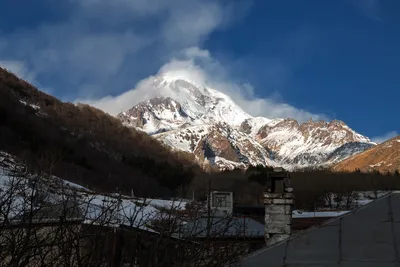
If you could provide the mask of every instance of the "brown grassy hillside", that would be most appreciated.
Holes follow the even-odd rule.
[[[0,68],[0,150],[4,150],[25,160],[33,166],[37,167],[46,164],[45,168],[55,165],[52,170],[57,176],[102,190],[114,191],[116,187],[128,192],[132,189],[136,194],[145,196],[166,195],[174,194],[179,189],[190,181],[197,170],[192,155],[180,152],[173,152],[146,134],[123,126],[120,121],[96,108],[86,105],[75,105],[71,103],[65,103],[40,91],[31,85],[5,70]]]
[[[339,163],[333,167],[333,170],[338,171],[352,171],[359,170],[365,172],[375,171],[386,172],[394,172],[400,170],[400,135],[387,141],[363,152],[355,155]]]

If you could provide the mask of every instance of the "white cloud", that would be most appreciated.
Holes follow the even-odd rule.
[[[326,116],[322,114],[313,114],[304,110],[294,107],[286,103],[278,102],[271,98],[257,98],[254,94],[252,86],[248,84],[240,84],[236,82],[229,76],[229,71],[225,68],[215,59],[211,57],[209,51],[199,49],[198,47],[192,47],[182,51],[180,58],[174,58],[160,68],[158,72],[155,76],[151,76],[139,82],[135,88],[115,97],[109,96],[95,100],[78,100],[93,105],[113,115],[130,108],[140,102],[163,93],[169,95],[167,91],[161,92],[157,91],[153,84],[154,77],[163,73],[168,73],[172,76],[186,79],[198,85],[207,85],[228,95],[243,109],[250,114],[254,116],[264,116],[269,118],[286,117],[294,118],[300,121],[304,121],[311,118],[316,119],[326,119]]]
[[[211,59],[210,54],[208,50],[203,50],[198,47],[189,47],[191,48],[184,49],[182,54],[186,56],[188,58],[198,58]]]
[[[400,133],[399,133],[395,131],[390,131],[392,132],[389,132],[381,136],[379,136],[371,138],[371,141],[380,144],[378,143],[382,143],[392,138],[400,135]]]
[[[122,90],[131,86],[136,81],[154,71],[172,55],[186,47],[200,45],[208,35],[227,21],[226,17],[231,16],[230,21],[234,21],[235,14],[230,7],[237,3],[227,5],[225,1],[205,0],[112,0],[89,0],[85,1],[69,0],[68,8],[61,6],[69,11],[65,19],[45,24],[40,24],[36,28],[28,27],[0,37],[0,60],[7,56],[31,66],[39,80],[43,79],[56,82],[53,86],[63,91],[61,95],[96,97],[111,93],[118,93]]]
[[[192,45],[199,42],[202,38],[206,36],[219,26],[218,25],[222,22],[223,15],[221,7],[217,2],[211,2],[206,5],[198,3],[192,6],[186,7],[188,8],[174,9],[173,14],[164,25],[163,33],[164,35],[164,39],[169,43],[175,45]],[[196,9],[196,12],[191,11]],[[185,38],[178,38],[183,36]]]
[[[42,83],[57,89],[56,96],[69,101],[83,99],[113,114],[129,108],[140,101],[155,96],[149,75],[159,72],[172,71],[201,84],[206,82],[221,91],[227,94],[245,110],[254,116],[279,117],[292,117],[302,121],[311,118],[315,119],[324,118],[324,115],[314,114],[294,107],[275,98],[257,98],[251,85],[238,82],[230,71],[229,64],[224,66],[207,51],[200,48],[212,32],[225,27],[243,17],[249,8],[251,1],[185,0],[84,0],[69,0],[61,7],[68,11],[64,19],[34,27],[29,27],[0,37],[0,60],[6,57],[13,59],[7,61],[17,74],[36,84]],[[266,60],[263,64],[264,80],[275,81],[284,79],[285,67],[278,59],[271,64]],[[137,82],[135,89],[122,92]],[[270,95],[276,93],[266,84],[264,89],[270,89]]]

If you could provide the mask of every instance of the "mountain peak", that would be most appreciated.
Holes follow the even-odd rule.
[[[156,97],[140,103],[129,110],[119,114],[118,116],[127,126],[140,127],[145,131],[152,134],[159,132],[160,129],[169,130],[180,128],[184,125],[198,125],[222,122],[235,126],[239,126],[243,120],[252,117],[236,105],[230,97],[225,94],[203,84],[199,85],[202,79],[192,76],[186,76],[188,72],[182,71],[174,71],[170,72],[162,73],[154,78],[152,85],[155,92],[159,92],[163,97]]]
[[[184,82],[189,83],[195,87],[199,90],[203,91],[207,87],[207,83],[205,82],[205,78],[200,74],[197,75],[193,72],[188,71],[188,70],[183,69],[181,70],[175,70],[162,72],[156,76],[155,76],[154,80],[156,83],[160,83],[165,85],[172,84],[178,82]]]
[[[335,119],[333,120],[328,124],[337,126],[339,125],[342,126],[346,126],[348,125],[344,122],[340,120]]]

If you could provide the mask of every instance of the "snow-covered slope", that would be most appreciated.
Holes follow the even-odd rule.
[[[133,108],[126,112],[124,112],[118,115],[121,120],[123,120],[124,124],[130,126],[138,127],[148,133],[159,133],[157,132],[172,130],[188,123],[194,122],[194,119],[192,118],[184,111],[179,103],[168,97],[157,97],[140,103]]]
[[[0,204],[0,222],[18,220],[27,214],[39,212],[59,205],[64,208],[63,212],[67,212],[67,203],[73,203],[80,211],[76,219],[80,219],[87,224],[95,224],[99,223],[115,225],[119,224],[136,227],[152,231],[148,226],[154,221],[165,215],[163,210],[182,210],[186,209],[186,205],[190,201],[181,199],[175,200],[149,199],[145,199],[121,195],[117,193],[104,193],[100,194],[79,185],[52,175],[34,173],[28,171],[25,165],[18,161],[18,159],[7,153],[0,151]],[[36,219],[42,222],[52,219],[60,220],[60,218],[54,218],[50,212],[49,214],[42,212],[44,216],[37,216]]]
[[[275,162],[269,159],[268,151],[250,136],[236,129],[225,123],[219,123],[215,124],[205,124],[186,127],[154,135],[155,138],[173,148],[194,153],[201,161],[207,158],[213,165],[217,165],[222,169],[244,168],[250,164],[252,165],[277,166]]]
[[[149,90],[153,90],[159,96],[139,103],[130,109],[121,113],[117,116],[125,125],[143,130],[172,148],[194,153],[201,160],[206,158],[213,164],[224,168],[245,167],[250,164],[255,165],[284,166],[289,169],[333,164],[374,145],[369,139],[355,132],[344,123],[336,120],[331,122],[317,121],[310,121],[301,124],[292,119],[270,119],[262,117],[253,117],[246,113],[228,96],[212,88],[205,84],[201,84],[186,77],[183,72],[162,73],[152,80]],[[339,149],[349,143],[353,144]]]
[[[272,153],[273,159],[290,168],[297,167],[307,167],[320,165],[324,165],[337,162],[354,154],[362,151],[374,145],[369,139],[357,133],[351,129],[342,121],[334,120],[330,122],[320,121],[309,121],[301,124],[292,119],[285,119],[281,120],[274,120],[258,129],[251,129],[254,138]],[[250,124],[245,121],[242,125],[242,129]],[[340,149],[343,145],[352,144]]]
[[[155,78],[152,82],[152,90],[158,91],[160,96],[140,103],[129,110],[121,113],[117,116],[128,126],[138,127],[149,133],[155,133],[189,125],[209,124],[223,122],[238,126],[246,119],[251,117],[232,101],[230,97],[204,85],[195,85],[174,74],[166,73]]]
[[[335,163],[340,162],[352,156],[360,153],[370,148],[376,146],[372,143],[352,142],[348,142],[350,143],[346,143],[335,150],[329,155],[328,160],[325,164],[327,165],[331,165]]]

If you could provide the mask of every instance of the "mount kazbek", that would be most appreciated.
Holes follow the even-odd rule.
[[[327,167],[376,145],[368,138],[354,131],[342,121],[334,120],[330,122],[320,121],[310,121],[302,123],[290,118],[272,119],[261,117],[252,117],[241,108],[228,96],[202,83],[195,82],[180,72],[166,72],[153,77],[150,82],[150,89],[158,96],[143,101],[116,116],[128,127],[134,127],[148,133],[158,140],[174,149],[194,153],[200,162],[206,159],[213,165],[221,169],[245,168],[250,165],[281,166],[290,170],[312,167]]]

